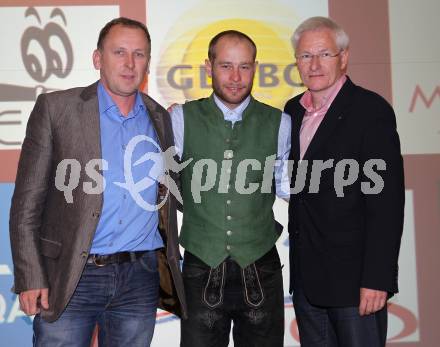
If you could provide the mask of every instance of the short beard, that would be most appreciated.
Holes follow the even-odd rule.
[[[230,100],[228,96],[223,93],[221,88],[220,87],[216,82],[216,81],[213,75],[212,80],[212,87],[215,95],[225,103],[237,106],[241,104],[251,93],[253,85],[253,83],[252,83],[248,86],[246,91],[241,97],[238,102],[235,100]]]

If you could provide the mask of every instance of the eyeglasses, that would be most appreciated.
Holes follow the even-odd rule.
[[[302,63],[310,63],[314,57],[317,57],[319,60],[324,61],[328,61],[332,58],[339,56],[343,51],[344,50],[342,50],[337,53],[333,54],[329,52],[324,52],[316,54],[304,53],[300,55],[296,56],[295,56],[298,61]]]

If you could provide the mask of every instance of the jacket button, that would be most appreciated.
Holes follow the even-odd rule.
[[[88,252],[84,251],[81,253],[81,257],[85,258],[88,257]]]
[[[92,214],[93,218],[99,218],[100,214],[99,212],[93,212]]]

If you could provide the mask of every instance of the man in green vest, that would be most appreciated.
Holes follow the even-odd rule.
[[[182,195],[184,211],[180,242],[185,249],[183,268],[184,285],[188,308],[188,319],[181,321],[181,347],[228,346],[231,325],[233,321],[234,346],[283,347],[284,323],[284,304],[282,275],[280,261],[275,245],[282,228],[275,220],[272,209],[276,194],[281,197],[288,197],[290,186],[287,178],[287,191],[282,180],[282,161],[287,160],[290,149],[290,117],[279,110],[255,100],[250,94],[257,63],[255,43],[246,35],[233,29],[218,34],[210,41],[206,69],[212,80],[213,93],[210,97],[175,106],[170,110],[177,152],[182,162],[190,163],[181,172]]]

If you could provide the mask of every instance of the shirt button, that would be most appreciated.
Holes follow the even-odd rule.
[[[119,224],[122,224],[124,222],[121,220],[119,220]]]
[[[226,248],[227,251],[230,251],[231,250],[231,246],[229,245],[227,245]]]
[[[233,235],[232,234],[232,231],[230,230],[229,230],[225,233],[229,236]]]
[[[227,200],[226,202],[229,206],[231,204],[231,200]]]
[[[232,218],[229,214],[226,218],[227,220],[231,220]]]
[[[126,145],[124,143],[122,146],[123,151],[124,150],[126,149]]]

